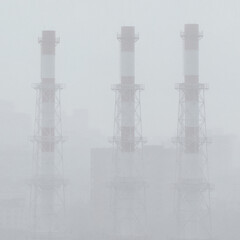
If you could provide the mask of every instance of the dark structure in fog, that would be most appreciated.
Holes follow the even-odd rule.
[[[158,145],[144,145],[143,150],[144,172],[144,179],[146,183],[146,205],[147,219],[146,227],[147,237],[153,240],[158,240],[160,235],[162,239],[167,239],[170,233],[172,233],[172,221],[173,215],[171,209],[174,191],[174,170],[176,153],[174,148],[168,148]],[[112,148],[95,148],[91,150],[91,201],[93,213],[93,218],[94,240],[100,238],[104,239],[107,237],[105,233],[109,231],[109,226],[112,222],[111,214],[112,210],[111,204],[113,192],[109,186],[109,181],[110,183],[114,176],[114,167],[112,159]]]
[[[113,152],[114,171],[111,183],[113,198],[112,204],[113,224],[113,239],[119,240],[128,239],[145,239],[145,182],[143,177],[142,154],[142,147],[143,143],[141,123],[140,91],[144,88],[140,85],[135,83],[135,43],[138,39],[135,33],[135,28],[131,26],[125,26],[121,28],[121,35],[117,36],[121,44],[121,83],[112,87],[116,94],[114,123]]]
[[[208,176],[208,164],[207,145],[204,96],[206,85],[199,82],[199,39],[203,36],[199,32],[199,26],[196,24],[185,24],[185,32],[181,35],[184,41],[184,82],[177,85],[179,92],[179,110],[178,121],[177,144],[178,148],[177,169],[177,181],[176,185],[177,191],[177,239],[205,239],[203,240],[211,239],[211,223],[210,200],[210,188]]]
[[[39,239],[43,240],[58,239],[64,239],[63,230],[64,211],[65,205],[63,172],[62,145],[63,139],[61,125],[61,113],[60,92],[63,87],[55,82],[55,46],[59,41],[56,37],[54,31],[42,31],[42,38],[38,40],[41,45],[41,83],[35,85],[34,87],[37,93],[36,104],[35,129],[33,140],[34,140],[34,175],[32,183],[31,199],[32,221],[33,225],[32,228],[33,234],[31,239]]]

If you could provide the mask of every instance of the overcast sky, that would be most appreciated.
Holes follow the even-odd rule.
[[[112,135],[114,94],[110,89],[111,85],[120,81],[119,60],[119,44],[116,37],[122,25],[134,25],[141,38],[136,46],[136,82],[145,84],[145,90],[142,96],[142,114],[144,135],[149,137],[157,135],[174,136],[176,131],[178,98],[178,94],[174,87],[175,83],[183,81],[183,49],[180,35],[185,23],[198,23],[205,36],[200,43],[200,81],[209,83],[210,87],[206,99],[207,121],[209,129],[221,128],[225,133],[240,133],[240,0],[235,0],[99,0],[0,0],[0,82],[0,98],[14,103],[18,111],[25,112],[32,116],[35,108],[35,93],[30,84],[40,81],[40,47],[37,40],[41,35],[41,30],[56,30],[61,41],[57,48],[57,58],[56,73],[57,81],[66,84],[62,99],[64,111],[70,114],[76,108],[89,109],[90,126],[98,129],[106,135]]]

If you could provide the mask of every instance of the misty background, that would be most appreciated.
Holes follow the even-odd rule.
[[[209,151],[210,179],[214,186],[212,211],[216,236],[240,236],[236,223],[240,218],[240,180],[239,176],[240,166],[239,136],[240,132],[240,51],[240,2],[236,0],[168,0],[162,1],[148,0],[34,0],[0,0],[0,64],[1,68],[0,75],[1,82],[0,93],[0,189],[0,198],[5,199],[17,198],[22,199],[24,216],[28,211],[28,192],[27,180],[32,174],[32,145],[30,138],[33,134],[36,94],[31,85],[40,81],[40,48],[38,41],[42,30],[55,30],[61,42],[56,49],[56,81],[64,83],[66,87],[62,92],[63,133],[67,138],[64,148],[65,176],[68,180],[67,195],[67,204],[70,228],[86,237],[91,228],[89,211],[91,174],[90,157],[91,148],[111,147],[107,139],[113,132],[114,94],[111,90],[111,85],[119,82],[120,78],[119,58],[120,59],[119,43],[116,37],[122,25],[134,25],[140,38],[136,45],[136,82],[146,85],[141,100],[142,105],[143,135],[147,137],[149,145],[159,145],[174,152],[172,137],[176,136],[178,105],[178,93],[174,88],[175,83],[183,82],[183,49],[180,33],[186,23],[198,23],[205,37],[200,41],[200,81],[209,84],[210,89],[206,95],[206,110],[208,134],[211,138]],[[158,226],[153,224],[152,229],[157,231]]]
[[[238,62],[240,50],[239,46],[240,34],[238,30],[240,26],[240,3],[236,0],[212,0],[150,1],[134,0],[122,1],[97,1],[30,0],[18,1],[1,1],[0,13],[1,45],[1,78],[3,83],[0,89],[1,98],[14,104],[17,110],[33,117],[34,108],[35,92],[31,90],[31,84],[40,80],[40,48],[37,40],[42,30],[55,29],[62,43],[57,46],[57,62],[56,79],[66,84],[62,102],[64,111],[70,115],[75,108],[88,109],[90,127],[97,129],[107,136],[112,134],[113,112],[113,94],[110,89],[110,85],[119,81],[119,44],[116,37],[121,25],[134,25],[141,38],[136,46],[136,77],[138,83],[143,83],[146,87],[142,100],[144,134],[150,138],[159,135],[168,137],[175,135],[178,95],[174,88],[174,83],[182,81],[183,73],[182,41],[179,37],[185,23],[198,23],[205,36],[200,43],[200,81],[209,83],[211,89],[207,95],[207,113],[209,129],[222,129],[227,133],[235,133],[240,132],[240,112],[236,111],[240,87],[239,81],[240,71]]]

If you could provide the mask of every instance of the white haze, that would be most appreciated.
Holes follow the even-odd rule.
[[[174,89],[174,84],[183,80],[182,61],[182,41],[179,35],[185,23],[199,23],[201,29],[204,33],[204,37],[200,44],[200,81],[209,83],[211,89],[207,94],[207,106],[208,128],[213,129],[223,129],[227,133],[239,133],[240,112],[236,110],[240,101],[239,89],[240,70],[238,61],[240,50],[239,44],[240,40],[240,3],[236,0],[200,0],[174,0],[159,1],[151,0],[145,1],[139,0],[123,1],[105,0],[101,1],[97,0],[84,1],[72,0],[67,1],[59,0],[29,0],[19,1],[10,0],[1,2],[0,12],[1,46],[1,69],[0,76],[2,80],[0,91],[1,99],[11,101],[19,111],[24,112],[33,117],[35,94],[31,87],[31,83],[39,81],[40,64],[39,47],[37,40],[43,29],[55,29],[62,42],[57,46],[57,80],[66,84],[66,89],[63,95],[63,100],[64,111],[70,113],[76,108],[88,109],[90,125],[100,131],[107,136],[112,134],[113,110],[113,94],[110,89],[110,85],[119,81],[119,44],[115,37],[122,25],[134,25],[141,38],[136,46],[136,81],[144,84],[146,89],[142,97],[143,121],[144,135],[149,136],[162,135],[170,137],[175,134],[177,111],[177,93]]]
[[[167,239],[171,237],[171,221],[168,213],[173,211],[173,192],[175,151],[171,139],[176,136],[178,105],[178,94],[174,87],[176,83],[183,81],[183,47],[180,35],[185,23],[198,23],[204,36],[200,43],[200,81],[209,84],[210,88],[206,95],[206,112],[208,133],[212,137],[209,152],[210,179],[215,187],[212,194],[213,234],[217,239],[221,237],[236,240],[240,238],[239,224],[240,214],[240,177],[240,153],[239,149],[240,119],[240,0],[54,0],[0,0],[0,130],[1,134],[0,145],[0,199],[20,198],[25,202],[22,217],[27,219],[29,192],[27,181],[32,175],[32,145],[29,138],[33,133],[36,94],[31,85],[40,81],[40,48],[38,41],[42,30],[55,30],[61,42],[56,49],[56,81],[65,84],[66,88],[62,91],[63,132],[67,137],[64,149],[65,175],[68,180],[67,194],[68,230],[77,239],[90,239],[92,229],[90,201],[91,181],[91,148],[112,147],[107,140],[113,131],[114,95],[110,85],[120,82],[120,70],[119,66],[120,54],[119,42],[116,37],[123,25],[134,25],[141,39],[136,43],[136,82],[144,84],[145,88],[141,98],[142,108],[143,134],[148,140],[148,144],[164,146],[150,146],[146,151],[153,149],[151,162],[147,168],[149,179],[153,184],[149,186],[149,229],[154,239]],[[25,229],[24,221],[20,221]]]

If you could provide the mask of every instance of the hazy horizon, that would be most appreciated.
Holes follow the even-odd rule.
[[[56,80],[65,84],[66,88],[63,92],[62,101],[63,111],[70,114],[75,109],[88,109],[90,126],[100,131],[107,136],[112,135],[114,100],[114,94],[111,90],[111,85],[120,81],[119,63],[119,44],[116,38],[122,25],[134,25],[141,38],[136,45],[136,82],[145,84],[145,90],[142,95],[142,108],[143,130],[145,136],[166,136],[170,137],[176,135],[178,94],[174,87],[175,83],[183,81],[182,42],[180,35],[185,23],[198,23],[205,36],[200,42],[200,81],[209,84],[210,89],[206,94],[207,129],[222,129],[226,134],[240,134],[240,111],[237,111],[240,100],[239,87],[240,71],[238,65],[240,50],[239,44],[240,40],[240,2],[235,0],[225,1],[194,1],[186,0],[180,1],[174,0],[157,2],[153,0],[145,1],[78,1],[74,0],[68,1],[45,0],[37,1],[33,0],[18,1],[10,0],[1,2],[0,26],[2,36],[0,40],[2,57],[0,61],[2,68],[0,76],[3,82],[0,92],[1,99],[12,102],[18,111],[26,113],[30,116],[34,116],[35,102],[35,92],[31,87],[32,83],[40,82],[40,47],[37,41],[41,35],[41,31],[47,29],[55,30],[61,41],[56,50]]]

